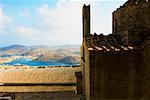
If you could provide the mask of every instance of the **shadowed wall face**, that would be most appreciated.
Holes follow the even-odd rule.
[[[88,98],[90,98],[90,80],[89,76],[90,78],[89,67],[89,53],[88,48],[90,45],[90,39],[89,41],[90,33],[90,5],[86,6],[87,5],[84,5],[82,11],[83,16],[82,14],[83,24],[83,42],[81,48],[81,61],[82,73],[82,77],[83,91],[83,95],[84,95]]]
[[[132,84],[133,77],[130,77],[135,73],[130,72],[133,70],[133,66],[132,61],[133,60],[132,55],[128,52],[129,53],[123,53],[119,52],[119,53],[110,52],[101,54],[97,52],[97,53],[92,54],[91,57],[91,77],[90,81],[91,79],[91,100],[104,99],[120,99],[124,98],[125,99],[132,95],[131,92],[134,91],[130,88],[133,83]]]
[[[99,52],[91,53],[90,56],[90,100],[96,100],[103,99],[101,100],[114,99],[122,99],[126,100],[133,99],[139,100],[140,98],[145,99],[149,96],[149,80],[150,78],[148,72],[149,74],[148,64],[150,60],[146,57],[143,56],[141,49],[140,49],[136,51],[120,52],[97,53]],[[148,49],[149,48],[144,49],[147,51]],[[144,55],[146,53],[145,51]],[[145,66],[143,65],[144,63],[145,65]]]
[[[145,40],[146,40],[147,37],[150,36],[150,9],[150,2],[145,0],[135,0],[131,1],[129,0],[128,3],[124,4],[124,6],[121,6],[120,9],[119,9],[113,13],[113,34],[121,35],[124,42],[126,42],[132,45],[133,44],[138,45]]]
[[[88,6],[84,5],[82,10],[83,16],[83,38],[89,37],[90,35],[90,5]]]

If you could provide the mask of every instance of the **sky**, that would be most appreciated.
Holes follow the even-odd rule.
[[[90,4],[91,6],[91,34],[95,33],[96,32],[98,34],[103,33],[107,35],[108,34],[112,33],[112,12],[116,10],[119,6],[126,2],[126,0],[0,0],[0,47],[3,46],[8,46],[13,44],[30,45],[48,45],[52,46],[57,45],[64,45],[81,44],[82,42],[82,10],[83,4],[87,4],[86,5]]]

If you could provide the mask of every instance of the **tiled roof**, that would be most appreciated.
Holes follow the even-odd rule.
[[[90,38],[90,47],[87,49],[90,51],[94,50],[99,51],[109,51],[107,52],[112,51],[117,51],[115,52],[120,51],[124,51],[133,50],[133,47],[128,45],[124,44],[121,40],[117,39],[117,37],[111,34],[106,36],[105,36],[102,34],[99,35],[95,34],[93,35],[91,35]]]

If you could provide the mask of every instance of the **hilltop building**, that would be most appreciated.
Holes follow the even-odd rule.
[[[150,0],[128,0],[125,4],[112,13],[113,18],[113,30],[112,34],[106,36],[102,34],[96,34],[95,32],[93,36],[90,31],[90,6],[83,5],[83,42],[81,48],[81,56],[82,78],[82,87],[83,96],[88,100],[150,100]]]

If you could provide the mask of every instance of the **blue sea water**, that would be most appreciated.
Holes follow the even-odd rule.
[[[55,61],[47,61],[49,62],[41,61],[33,61],[29,59],[17,59],[10,62],[4,63],[2,64],[4,65],[15,65],[13,66],[21,65],[34,66],[38,66],[36,67],[43,66],[41,67],[46,66],[75,66],[80,64],[72,64],[66,63],[62,63]]]
[[[2,55],[4,56],[0,56],[1,58],[5,58],[13,56],[11,55]]]

